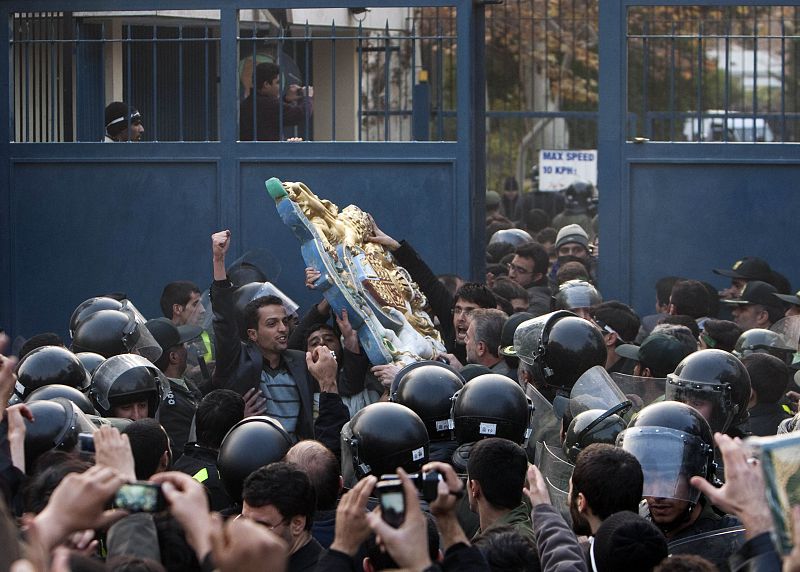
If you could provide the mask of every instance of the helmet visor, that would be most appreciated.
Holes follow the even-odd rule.
[[[632,408],[635,413],[660,398],[664,398],[665,390],[666,378],[643,377],[623,374],[615,372],[610,374],[614,382],[617,386],[625,395],[626,399],[630,400],[634,406]]]
[[[695,436],[672,429],[660,427],[630,427],[620,434],[616,444],[634,455],[640,463],[644,476],[643,497],[674,499],[696,503],[700,494],[699,490],[691,486],[689,480],[693,475],[706,478],[708,469],[708,456],[710,447]]]
[[[287,315],[290,316],[296,313],[299,308],[298,304],[270,282],[263,282],[253,294],[248,303],[251,301],[261,297],[273,295],[279,297],[281,300]]]
[[[792,353],[788,361],[788,365],[795,366],[800,363],[800,316],[795,315],[786,317],[781,319],[770,327],[770,330],[779,334]]]
[[[690,382],[681,382],[669,376],[665,390],[665,400],[670,401],[676,401],[687,404],[699,411],[708,422],[713,432],[724,432],[731,422],[734,414],[732,407],[731,387],[727,384],[721,384]]]
[[[154,363],[159,359],[162,353],[162,349],[145,325],[144,319],[135,307],[129,301],[125,301],[121,309],[128,317],[128,322],[124,328],[122,340],[129,353],[139,355]]]
[[[537,317],[520,324],[514,334],[514,347],[518,358],[528,365],[533,365],[541,342],[544,330],[547,324],[547,319],[542,319],[545,317]]]
[[[134,368],[145,367],[154,373],[157,381],[161,386],[161,396],[168,390],[168,382],[161,372],[149,361],[142,356],[133,354],[123,354],[109,359],[99,365],[92,378],[92,385],[97,403],[105,410],[110,410],[109,391],[113,383],[124,373]]]
[[[611,410],[622,404],[630,403],[626,396],[615,383],[612,378],[602,366],[597,365],[589,369],[578,378],[570,393],[570,411],[573,417],[590,409]]]

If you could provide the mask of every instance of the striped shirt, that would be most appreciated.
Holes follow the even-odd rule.
[[[297,440],[296,431],[301,404],[299,391],[295,382],[282,360],[277,369],[272,369],[265,360],[261,376],[260,390],[266,399],[266,415],[277,419],[295,443]]]

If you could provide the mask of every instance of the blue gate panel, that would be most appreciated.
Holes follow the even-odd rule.
[[[217,195],[217,165],[213,162],[172,163],[104,162],[16,162],[12,169],[11,246],[15,296],[11,303],[15,334],[27,336],[51,330],[66,337],[70,313],[82,300],[95,295],[117,291],[126,292],[146,317],[160,316],[159,299],[164,283],[175,280],[192,280],[203,286],[210,281],[210,234],[216,229]]]
[[[721,289],[729,285],[729,280],[711,273],[713,268],[728,268],[742,256],[751,255],[766,259],[773,268],[787,277],[796,289],[800,284],[800,251],[796,248],[797,218],[800,200],[796,185],[800,177],[800,165],[782,164],[662,164],[630,163],[630,272],[628,277],[633,305],[642,314],[654,313],[655,283],[661,276],[676,275],[709,282]]]
[[[241,168],[241,229],[232,229],[239,237],[239,246],[244,251],[255,248],[269,249],[277,258],[282,270],[275,284],[304,308],[320,300],[320,295],[304,288],[304,265],[297,240],[281,220],[263,182],[274,175],[283,181],[302,181],[320,198],[330,200],[341,209],[352,204],[372,214],[380,228],[398,240],[407,238],[436,273],[457,273],[468,277],[470,268],[465,264],[459,265],[458,260],[467,260],[469,253],[467,235],[469,224],[466,214],[460,222],[451,218],[459,208],[466,213],[468,199],[463,192],[459,198],[456,192],[455,162],[386,163],[350,160],[337,165],[334,172],[331,164],[304,161],[295,163],[242,163]],[[460,241],[456,236],[463,232]]]

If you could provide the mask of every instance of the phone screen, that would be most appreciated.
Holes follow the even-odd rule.
[[[132,512],[159,512],[165,508],[165,502],[159,485],[148,483],[130,483],[121,486],[116,495],[114,501],[114,507],[128,510]]]
[[[391,491],[382,492],[380,496],[381,513],[384,520],[393,527],[399,527],[404,520],[405,514],[405,499],[403,490]]]

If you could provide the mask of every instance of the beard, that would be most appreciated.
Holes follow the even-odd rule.
[[[577,503],[575,499],[577,495],[572,495],[569,504],[569,510],[572,521],[572,531],[578,536],[591,536],[592,534],[591,528],[588,520],[578,511]]]

